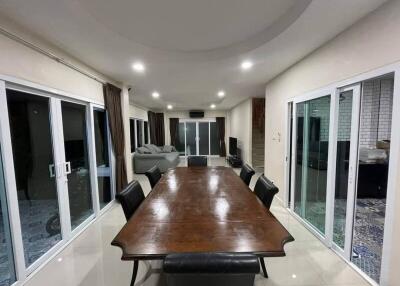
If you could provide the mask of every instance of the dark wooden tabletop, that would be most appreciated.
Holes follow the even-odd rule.
[[[123,250],[122,260],[143,259],[162,259],[169,253],[192,252],[239,252],[252,253],[262,256],[284,256],[284,244],[294,240],[290,234],[273,215],[264,206],[247,186],[231,168],[221,167],[178,167],[178,168],[167,171],[132,217],[111,243]]]

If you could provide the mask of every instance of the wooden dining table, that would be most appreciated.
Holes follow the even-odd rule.
[[[260,257],[276,257],[285,255],[284,247],[285,243],[295,240],[285,228],[232,169],[225,167],[177,167],[166,172],[134,214],[113,240],[112,245],[120,247],[122,251],[122,260],[151,260],[162,259],[172,253],[215,252],[246,253],[252,253]]]

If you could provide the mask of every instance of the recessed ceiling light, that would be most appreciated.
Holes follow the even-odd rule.
[[[250,70],[253,66],[253,62],[252,62],[248,60],[244,61],[241,64],[241,69],[247,71],[245,70]]]
[[[161,97],[160,96],[159,92],[155,91],[152,93],[152,97],[157,99],[157,98]]]
[[[213,110],[216,106],[215,104],[211,104],[210,106]]]
[[[221,98],[225,96],[225,91],[221,90],[219,91],[218,91],[217,95],[219,95],[217,96]]]
[[[167,109],[171,110],[173,107],[171,104],[168,104],[167,107]]]
[[[139,73],[143,73],[145,71],[145,67],[143,63],[141,62],[135,62],[132,66],[132,67],[135,71]]]

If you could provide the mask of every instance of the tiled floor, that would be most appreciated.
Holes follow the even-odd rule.
[[[92,286],[129,286],[132,267],[132,262],[124,262],[120,260],[121,253],[120,249],[111,246],[110,242],[125,223],[125,219],[121,207],[116,204],[113,208],[103,215],[56,257],[35,274],[25,285],[30,286],[56,285],[61,286],[71,285]],[[260,274],[256,276],[256,285],[272,286],[285,285],[325,285],[360,286],[369,284],[348,265],[313,236],[280,205],[278,200],[274,200],[271,210],[295,238],[295,242],[287,244],[285,248],[287,257],[265,259],[270,279],[265,279]],[[155,285],[163,285],[162,277],[157,269],[161,266],[156,262],[152,264],[152,275],[146,276],[149,265],[140,262],[138,278],[136,285],[150,286]],[[135,177],[142,185],[147,194],[150,190],[150,186],[146,178],[141,175]],[[250,187],[254,186],[257,176],[254,176]],[[221,161],[213,160],[211,164],[221,164]]]

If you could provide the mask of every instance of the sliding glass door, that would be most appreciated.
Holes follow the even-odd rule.
[[[97,179],[98,193],[100,205],[100,209],[102,209],[111,201],[113,196],[112,183],[112,172],[111,163],[112,153],[110,147],[110,140],[108,130],[108,124],[107,120],[106,111],[101,109],[96,108],[93,110],[94,126],[94,134],[96,167]]]
[[[106,114],[102,107],[78,100],[68,99],[44,90],[40,90],[0,81],[0,286],[9,286],[17,280],[23,280],[54,255],[86,225],[113,199],[113,168],[114,163]],[[142,132],[143,141],[147,136]]]
[[[94,213],[93,207],[90,177],[90,166],[88,152],[86,112],[87,107],[84,105],[63,101],[62,100],[61,105],[63,128],[63,133],[65,156],[65,166],[68,184],[68,192],[70,213],[71,225],[72,231]]]
[[[291,196],[287,196],[291,209],[299,220],[337,253],[356,266],[372,280],[379,283],[381,275],[381,266],[383,254],[388,184],[389,178],[392,130],[392,117],[394,90],[394,77],[392,73],[351,85],[330,90],[330,95],[324,96],[323,91],[318,91],[319,97],[311,96],[294,99],[293,150],[291,172],[287,172],[291,178]],[[287,150],[292,147],[287,143]]]
[[[296,172],[294,194],[294,210],[300,217],[304,219],[323,235],[325,234],[326,198],[327,182],[328,151],[329,143],[330,109],[330,95],[306,101],[297,103],[296,108],[297,134],[296,155]]]
[[[216,123],[215,121],[203,120],[201,121],[185,120],[180,122],[179,121],[178,135],[178,139],[176,143],[176,147],[180,154],[188,156],[193,155],[203,155],[207,156],[212,155],[219,155],[219,142],[217,130]]]
[[[51,124],[52,116],[50,105],[50,98],[13,90],[7,90],[7,102],[14,166],[16,188],[24,249],[25,263],[27,268],[62,240],[60,217],[59,189],[57,185],[58,168],[54,155],[53,143],[58,138],[54,138],[54,129]]]
[[[197,155],[197,123],[195,122],[186,122],[185,128],[186,140],[186,155],[188,156],[193,155]]]
[[[339,96],[335,97],[337,107],[336,120],[337,124],[336,131],[336,160],[335,183],[333,221],[333,235],[332,240],[337,251],[341,252],[345,257],[350,258],[351,240],[346,238],[351,236],[353,224],[353,212],[356,169],[356,164],[358,149],[358,133],[359,115],[360,93],[360,85],[356,85],[350,87],[344,88],[339,91]]]

